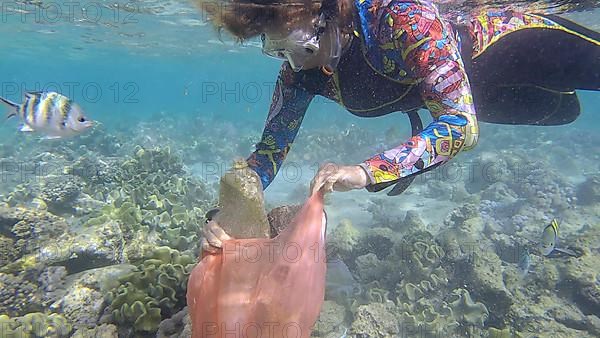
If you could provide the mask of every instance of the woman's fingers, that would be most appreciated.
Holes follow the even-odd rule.
[[[232,239],[232,237],[230,236],[224,231],[222,227],[220,227],[216,221],[209,221],[208,225],[210,230],[220,241],[224,241]]]
[[[338,171],[338,165],[331,163],[327,163],[322,166],[317,173],[311,182],[311,195],[315,193],[320,190],[323,190],[324,192],[328,192],[332,191],[336,179],[336,175]],[[333,180],[330,184],[329,182]]]
[[[339,190],[336,188],[338,184],[338,176],[337,174],[333,174],[333,175],[326,177],[322,179],[317,188],[317,186],[315,186],[314,192],[316,192],[320,190],[322,193],[329,193],[334,191],[335,190]]]
[[[322,186],[322,190],[324,194],[325,193],[333,192],[334,188],[335,184],[336,186],[337,179],[336,175],[332,175],[327,178]]]
[[[316,175],[311,182],[310,195],[312,195],[318,191],[320,190],[323,185],[324,182],[322,177],[320,175]]]
[[[313,181],[311,184],[311,195],[319,191],[320,190],[325,193],[333,191],[333,186],[337,180],[335,176],[328,173],[326,174],[317,176]]]
[[[220,250],[219,249],[215,247],[210,245],[206,238],[202,238],[201,242],[201,246],[202,250],[211,253],[216,253]]]
[[[310,195],[312,195],[318,191],[321,188],[323,184],[323,180],[325,177],[323,171],[320,169],[311,181],[310,188]]]
[[[203,231],[203,235],[204,237],[202,243],[204,249],[212,252],[211,250],[207,250],[204,246],[206,240],[206,245],[213,247],[213,249],[218,248],[222,248],[222,242],[233,238],[227,234],[218,224],[216,221],[211,220],[204,226]]]

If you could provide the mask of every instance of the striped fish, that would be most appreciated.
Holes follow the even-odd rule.
[[[559,222],[555,219],[553,219],[550,224],[544,227],[541,238],[540,243],[541,251],[544,256],[548,257],[554,254],[565,254],[573,257],[577,257],[577,254],[572,250],[565,248],[558,248],[558,241],[559,235],[558,231],[559,227]]]
[[[41,132],[46,135],[46,138],[61,138],[76,135],[92,127],[93,123],[85,117],[80,107],[65,96],[55,92],[29,92],[25,94],[25,100],[21,105],[0,97],[0,101],[10,107],[7,119],[15,116],[19,117],[23,124],[20,130],[24,132],[31,132],[36,131]]]
[[[554,250],[556,246],[558,239],[558,232],[559,224],[557,220],[553,219],[549,224],[545,226],[542,232],[542,237],[540,243],[543,255],[546,256],[550,255]]]

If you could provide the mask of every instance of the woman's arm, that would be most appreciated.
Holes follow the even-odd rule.
[[[264,190],[272,182],[281,166],[296,136],[299,129],[305,113],[314,95],[301,88],[295,83],[293,71],[287,62],[283,64],[278,77],[268,115],[261,140],[256,145],[256,149],[247,160],[250,167],[257,172],[261,179]]]
[[[470,149],[476,145],[478,134],[477,122],[469,83],[459,51],[458,44],[450,27],[442,21],[434,6],[424,3],[393,1],[386,9],[382,18],[383,24],[390,25],[392,33],[391,38],[396,46],[401,46],[403,62],[419,82],[422,98],[435,120],[421,132],[400,145],[369,158],[361,164],[369,176],[371,184],[393,181],[414,174],[418,174],[435,165],[445,163],[456,155],[459,151]]]

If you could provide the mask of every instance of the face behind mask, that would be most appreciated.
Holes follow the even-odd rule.
[[[340,31],[335,21],[331,20],[326,20],[322,13],[313,26],[301,27],[296,28],[290,32],[287,36],[281,39],[272,39],[266,34],[261,35],[263,53],[269,56],[289,62],[293,70],[297,72],[304,69],[312,68],[318,66],[327,66],[331,69],[335,69],[339,60],[341,53]]]

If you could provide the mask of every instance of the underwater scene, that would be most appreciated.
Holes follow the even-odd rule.
[[[0,110],[6,117],[0,125],[0,338],[43,337],[321,337],[325,338],[416,337],[600,337],[600,1],[545,1],[247,0],[93,0],[75,1],[11,0],[1,2]]]

